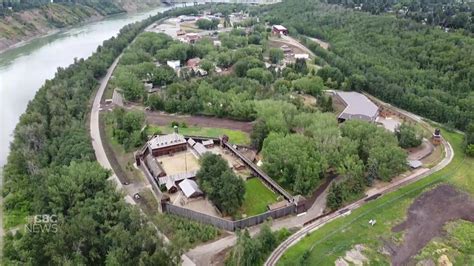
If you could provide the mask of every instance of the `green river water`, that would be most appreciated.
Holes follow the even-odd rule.
[[[8,50],[0,55],[0,166],[4,166],[9,150],[9,144],[12,138],[12,133],[21,115],[25,110],[28,103],[46,80],[52,78],[58,67],[65,67],[72,63],[75,58],[85,58],[91,55],[104,40],[116,35],[121,28],[127,24],[141,20],[151,15],[164,11],[167,7],[162,7],[142,12],[123,14],[112,16],[100,21],[86,24],[64,30],[48,36],[38,38],[24,45]]]

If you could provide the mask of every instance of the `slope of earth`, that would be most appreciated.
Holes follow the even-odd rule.
[[[474,201],[469,194],[457,191],[453,186],[442,184],[434,189],[426,192],[414,201],[408,210],[408,216],[406,220],[392,229],[393,232],[404,232],[403,244],[390,248],[392,251],[392,265],[405,265],[409,262],[411,257],[417,254],[434,237],[439,236],[444,232],[443,227],[447,222],[461,219],[467,221],[474,222]]]
[[[463,137],[460,133],[443,132],[444,137],[449,141],[455,151],[455,155],[450,165],[439,171],[425,178],[369,203],[354,211],[349,215],[329,223],[315,231],[287,250],[280,260],[278,265],[327,265],[332,264],[355,246],[359,244],[367,248],[362,253],[374,264],[389,264],[392,259],[390,246],[401,246],[407,238],[407,232],[395,232],[391,230],[406,220],[410,221],[410,214],[409,209],[412,204],[421,200],[420,196],[425,192],[429,192],[441,183],[447,183],[470,195],[472,201],[474,193],[474,159],[465,157],[461,148]],[[467,245],[455,246],[461,243],[470,243],[474,241],[473,234],[452,234],[448,233],[443,243],[446,253],[434,252],[430,253],[435,260],[444,255],[448,257],[452,263],[461,260],[465,261],[464,254],[454,251],[462,249]],[[463,231],[474,231],[474,222],[463,223]],[[437,212],[426,212],[429,217],[434,217],[447,210],[442,209]],[[443,205],[443,199],[437,198],[439,207],[448,209],[450,206]],[[416,261],[421,260],[421,256],[411,256],[410,259]],[[368,223],[372,219],[377,221],[373,227]],[[457,237],[457,241],[451,241],[451,235]],[[423,249],[422,252],[426,253],[432,251]],[[433,234],[427,241],[439,234]],[[458,223],[463,220],[454,220]],[[460,218],[466,218],[460,216],[454,215]]]

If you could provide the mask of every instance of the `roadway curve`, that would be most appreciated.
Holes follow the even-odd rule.
[[[343,216],[367,203],[367,199],[375,194],[379,193],[383,195],[396,190],[430,175],[446,167],[452,160],[454,156],[454,151],[449,143],[443,139],[443,145],[446,152],[446,156],[442,161],[432,168],[414,175],[410,176],[381,189],[373,192],[365,197],[343,208],[343,211],[337,211],[331,214],[316,220],[302,228],[279,245],[271,254],[264,265],[269,266],[275,265],[287,249],[294,245],[308,234],[316,230],[322,226],[338,218]],[[419,118],[419,117],[405,111],[405,114],[413,118]],[[421,122],[421,120],[415,119]]]
[[[112,174],[109,178],[109,180],[113,181],[116,185],[117,190],[123,191],[124,187],[113,170],[113,169],[103,147],[100,131],[99,120],[101,108],[100,105],[104,92],[111,77],[120,59],[121,55],[114,60],[114,61],[107,71],[106,75],[100,80],[99,88],[96,94],[92,105],[90,119],[90,133],[92,141],[93,148],[95,152],[96,159],[102,167],[111,171]],[[183,253],[182,257],[182,265],[188,266],[195,265],[189,257],[184,254]],[[153,224],[153,225],[157,231],[158,235],[162,237],[167,244],[170,240],[163,234],[159,231],[157,227]],[[134,205],[134,201],[130,195],[125,195],[125,201]]]

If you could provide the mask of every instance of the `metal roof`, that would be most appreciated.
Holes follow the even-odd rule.
[[[205,146],[210,145],[214,145],[214,144],[213,140],[206,140],[202,141],[202,144]]]
[[[369,121],[373,121],[377,118],[379,107],[371,101],[364,95],[357,92],[348,92],[336,91],[335,93],[346,103],[346,107],[339,116],[339,118],[348,119],[357,119]]]
[[[203,194],[199,187],[195,181],[188,179],[186,179],[181,182],[178,185],[184,194],[187,198],[200,195]]]
[[[184,180],[189,178],[193,178],[196,177],[197,171],[191,171],[189,172],[185,172],[172,175],[165,176],[158,179],[158,183],[160,186],[169,182],[175,183],[176,182]]]
[[[190,146],[192,147],[197,143],[193,140],[195,139],[189,138],[188,141],[187,141]]]
[[[164,173],[164,171],[157,161],[155,160],[151,154],[148,154],[145,158],[145,163],[148,168],[150,172],[153,176],[155,178],[159,176],[160,174]]]
[[[414,169],[418,168],[422,166],[422,162],[418,160],[409,160],[408,163],[409,166]]]
[[[155,137],[148,141],[148,146],[153,150],[165,147],[167,147],[182,144],[186,143],[186,142],[185,138],[181,135],[176,133],[171,133],[173,134],[155,136]]]
[[[287,29],[287,28],[281,25],[273,25],[274,28],[280,31],[286,31]]]
[[[197,142],[193,147],[195,149],[199,156],[201,156],[205,154],[207,152],[209,152],[205,146],[201,143]]]

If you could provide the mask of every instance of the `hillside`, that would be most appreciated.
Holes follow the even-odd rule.
[[[35,37],[46,34],[54,30],[84,22],[99,20],[108,15],[126,12],[130,12],[158,5],[159,1],[147,0],[134,1],[130,0],[114,0],[110,2],[75,4],[47,4],[32,8],[27,8],[16,11],[15,9],[4,16],[0,16],[0,52],[20,42],[29,40]]]

